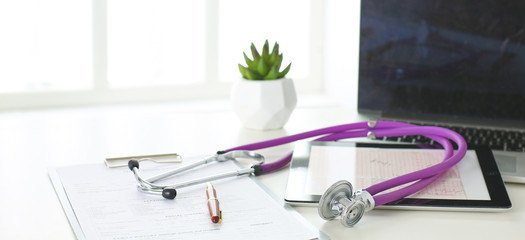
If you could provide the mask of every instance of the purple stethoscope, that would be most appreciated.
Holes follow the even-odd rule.
[[[185,166],[168,171],[146,179],[139,174],[139,161],[134,159],[128,161],[128,166],[135,176],[140,190],[151,193],[161,193],[164,198],[174,199],[177,193],[176,189],[227,177],[238,176],[248,174],[259,175],[269,173],[282,168],[291,161],[293,152],[272,163],[264,163],[264,157],[252,151],[276,146],[293,142],[304,139],[321,136],[314,141],[334,141],[342,139],[361,137],[375,138],[420,135],[430,138],[442,146],[445,152],[445,156],[442,162],[424,169],[390,179],[385,181],[354,192],[351,184],[344,180],[337,182],[327,189],[320,199],[318,207],[319,214],[323,219],[331,220],[341,215],[341,222],[345,227],[350,227],[356,224],[366,211],[372,210],[375,206],[379,206],[402,198],[417,192],[429,185],[463,158],[467,150],[467,144],[461,135],[449,129],[431,126],[421,126],[391,121],[369,121],[333,126],[270,140],[239,146],[222,151],[218,151],[215,155]],[[248,168],[170,185],[160,185],[153,182],[182,172],[200,165],[216,161],[236,160],[243,158],[249,158],[258,162]],[[383,191],[412,182],[413,183],[400,189],[379,195]],[[455,151],[450,141],[456,142],[457,150]]]

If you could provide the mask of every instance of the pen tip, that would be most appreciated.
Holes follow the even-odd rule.
[[[212,222],[214,223],[218,223],[220,219],[219,216],[214,216],[212,217],[211,218]]]

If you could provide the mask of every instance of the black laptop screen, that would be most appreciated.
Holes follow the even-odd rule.
[[[359,85],[358,105],[361,112],[375,112],[387,115],[421,114],[515,120],[525,120],[525,1],[515,0],[362,0],[361,7]]]

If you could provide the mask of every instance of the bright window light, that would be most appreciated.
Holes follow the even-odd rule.
[[[35,0],[17,0],[15,1],[0,1],[0,31],[2,35],[0,39],[0,92],[5,93],[56,90],[86,89],[92,86],[92,76],[91,1],[50,0],[43,1]]]
[[[203,81],[205,68],[205,0],[188,1],[176,0],[111,0],[107,2],[108,66],[108,79],[110,86],[119,87],[125,87],[150,85],[167,85],[188,84]]]
[[[281,70],[291,62],[292,67],[287,77],[294,79],[298,93],[316,93],[324,91],[325,8],[326,0],[118,0],[26,0],[0,1],[0,104],[0,110],[25,108],[158,101],[174,101],[228,97],[233,82],[241,77],[237,65],[244,64],[243,51],[251,56],[249,45],[253,42],[260,52],[265,40],[272,46],[277,41],[280,45],[280,51],[284,56]]]
[[[304,78],[309,76],[310,38],[310,1],[298,0],[229,0],[227,1],[219,1],[220,6],[219,11],[220,15],[219,20],[219,80],[224,81],[232,81],[241,77],[237,67],[238,63],[245,65],[242,53],[245,52],[251,59],[250,46],[252,41],[260,52],[266,38],[271,46],[277,41],[284,56],[282,70],[292,61],[292,67],[290,72],[287,76],[291,78]]]

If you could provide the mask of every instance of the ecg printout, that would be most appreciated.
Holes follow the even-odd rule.
[[[371,148],[364,148],[356,150],[356,188],[361,189],[386,180],[409,173],[435,165],[441,162],[444,156],[444,151],[417,151],[402,149],[392,149],[389,151]],[[412,198],[466,199],[465,192],[457,165],[451,168],[438,179],[421,191],[409,197]],[[406,185],[388,190],[393,191]]]
[[[337,181],[345,179],[351,182],[355,189],[362,189],[383,181],[434,165],[442,161],[444,154],[443,150],[417,149],[404,149],[353,147],[331,146],[311,146],[310,155],[305,187],[305,193],[309,194],[320,195],[330,186]],[[462,161],[444,173],[441,177],[421,191],[407,197],[412,198],[441,199],[454,199],[489,200],[490,196],[488,194],[475,152],[469,150]],[[407,185],[403,185],[384,192],[396,190]]]
[[[158,195],[145,194],[137,190],[133,175],[128,168],[108,169],[102,163],[94,165],[81,165],[57,168],[57,172],[83,233],[87,239],[108,239],[112,240],[131,239],[316,239],[320,233],[308,223],[296,212],[291,212],[279,204],[249,177],[243,176],[223,179],[213,182],[218,195],[223,216],[223,223],[213,224],[209,216],[204,184],[179,189],[175,200],[167,200]],[[239,169],[231,160],[221,163],[213,163],[195,171],[190,171],[184,178],[189,178]],[[140,165],[143,176],[152,176],[151,167]],[[169,182],[180,181],[172,178]],[[174,169],[172,165],[167,169]]]

